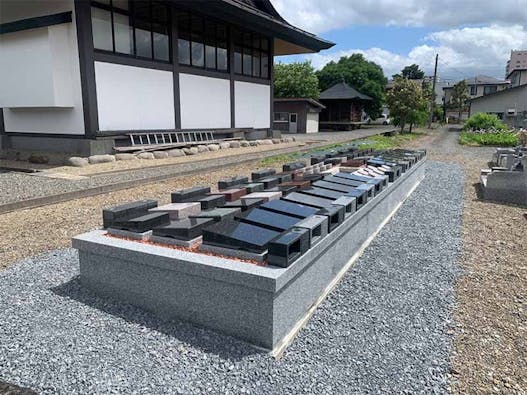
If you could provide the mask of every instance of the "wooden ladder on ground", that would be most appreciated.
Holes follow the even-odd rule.
[[[181,144],[184,145],[190,143],[211,143],[215,141],[213,133],[210,131],[184,132],[175,132],[153,132],[129,133],[131,146],[144,146],[167,145]]]

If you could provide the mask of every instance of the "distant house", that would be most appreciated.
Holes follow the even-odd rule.
[[[373,99],[367,95],[363,94],[344,82],[340,82],[324,91],[320,95],[320,102],[325,106],[320,115],[320,130],[351,130],[362,125],[362,116],[365,104]]]
[[[479,75],[472,78],[469,78],[464,80],[467,85],[467,93],[470,100],[487,95],[502,91],[506,89],[510,86],[510,81],[497,79],[493,77]],[[446,117],[451,119],[459,117],[459,111],[452,103],[452,96],[453,86],[449,86],[443,87],[445,112]],[[469,111],[468,107],[462,112],[461,117],[462,120],[467,119],[469,115]]]
[[[470,115],[478,113],[487,113],[496,115],[511,127],[527,127],[527,84],[523,84],[515,87],[497,92],[493,94],[475,98],[470,101]]]
[[[126,140],[126,133],[150,133],[164,131],[211,131],[216,136],[250,133],[267,137],[272,132],[273,72],[274,56],[319,52],[332,47],[333,43],[291,25],[280,16],[269,0],[218,0],[196,1],[164,0],[153,1],[117,0],[84,0],[36,1],[0,0],[0,147],[17,150],[35,150],[65,152],[86,155],[111,152],[117,139]]]
[[[319,102],[310,98],[274,98],[274,121],[273,126],[275,130],[279,130],[283,133],[315,133],[319,131],[319,114],[325,107]]]

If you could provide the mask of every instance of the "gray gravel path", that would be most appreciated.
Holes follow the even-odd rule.
[[[448,334],[453,298],[453,284],[459,271],[456,260],[460,247],[460,233],[463,187],[463,171],[458,165],[430,162],[426,179],[379,234],[364,254],[322,305],[279,361],[237,340],[182,323],[164,322],[133,307],[98,298],[78,285],[78,258],[72,249],[59,250],[15,264],[0,274],[0,380],[36,389],[43,394],[59,394],[125,393],[129,394],[216,393],[306,393],[329,394],[358,393],[446,393],[448,366],[451,338]]]
[[[227,157],[205,161],[202,157],[201,162],[177,164],[153,168],[134,169],[117,173],[95,175],[82,180],[70,180],[41,177],[25,173],[13,172],[0,173],[0,205],[33,198],[55,195],[108,185],[112,185],[116,183],[135,180],[139,183],[143,180],[156,176],[176,176],[184,172],[201,169],[205,171],[212,166],[226,166],[239,164],[240,157],[227,156]],[[298,141],[326,140],[312,147],[361,138],[378,134],[387,127],[377,127],[347,132],[321,133],[314,135],[297,135]],[[243,155],[243,159],[260,160],[269,156],[298,151],[299,147],[282,149],[278,152],[262,152]],[[200,160],[199,154],[195,161]]]

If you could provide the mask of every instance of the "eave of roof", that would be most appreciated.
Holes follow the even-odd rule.
[[[296,51],[291,53],[309,53],[318,52],[332,47],[336,44],[296,27],[290,24],[281,17],[276,11],[269,0],[260,0],[262,4],[261,8],[265,9],[267,12],[239,0],[178,0],[177,3],[182,5],[219,18],[224,18],[242,26],[249,26],[253,30],[260,32],[289,43],[294,44]],[[285,53],[279,55],[285,55]]]
[[[509,78],[513,73],[518,72],[527,71],[527,68],[519,68],[521,69],[516,69],[512,71],[508,74],[506,78],[509,79]]]
[[[360,92],[346,83],[344,82],[340,82],[327,89],[320,94],[320,99],[323,100],[373,100],[371,97]]]
[[[318,107],[322,109],[326,108],[323,104],[316,100],[311,98],[274,98],[275,103],[276,102],[306,102],[312,105],[313,106]]]
[[[479,96],[469,100],[471,102],[476,101],[487,98],[505,94],[514,91],[527,88],[527,84],[522,84],[524,85],[520,85],[510,88],[499,91],[489,94],[481,96]]]

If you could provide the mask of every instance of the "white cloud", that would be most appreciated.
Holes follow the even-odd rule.
[[[478,74],[485,74],[498,77],[503,77],[506,62],[509,57],[511,49],[522,49],[527,48],[527,28],[521,25],[501,26],[496,24],[484,27],[470,27],[446,30],[434,32],[423,38],[424,44],[415,47],[406,54],[397,54],[378,47],[366,49],[350,49],[331,52],[331,50],[316,54],[306,56],[316,68],[320,68],[331,60],[337,61],[341,56],[348,56],[354,53],[361,53],[368,59],[382,66],[386,76],[390,76],[400,71],[404,66],[415,63],[420,65],[429,75],[433,70],[435,54],[439,52],[439,74],[447,78],[461,79]]]
[[[358,1],[342,0],[321,1],[317,0],[271,0],[283,17],[294,25],[315,33],[321,33],[354,25],[377,25],[454,27],[464,25],[515,24],[524,24],[527,19],[527,0],[441,0],[362,0]]]

